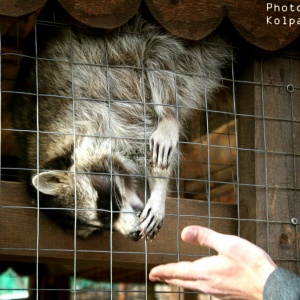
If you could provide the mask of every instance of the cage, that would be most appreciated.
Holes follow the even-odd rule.
[[[57,1],[71,18],[65,23],[58,20],[52,6],[46,7],[47,17],[39,13],[46,1],[37,1],[34,7],[23,4],[16,8],[7,1],[0,9],[0,15],[6,16],[1,21],[1,113],[0,272],[11,268],[18,274],[30,277],[26,287],[10,287],[0,281],[1,292],[27,291],[30,299],[210,299],[210,296],[160,284],[154,284],[148,280],[148,274],[153,265],[164,263],[195,259],[214,254],[212,250],[189,245],[181,241],[180,232],[185,226],[193,224],[205,226],[223,233],[238,235],[247,239],[266,250],[277,264],[299,274],[299,182],[298,177],[299,155],[297,134],[299,130],[299,55],[297,38],[298,32],[294,27],[282,24],[265,27],[265,18],[274,14],[261,4],[245,4],[241,12],[237,5],[227,4],[227,18],[219,25],[225,14],[221,8],[222,4],[220,0],[208,7],[206,1],[192,1],[188,4],[172,3],[165,1],[145,1],[142,6],[172,34],[184,38],[199,40],[218,27],[217,35],[226,35],[229,40],[232,56],[222,80],[225,88],[214,95],[214,105],[208,105],[194,114],[185,139],[180,140],[179,145],[183,154],[177,174],[172,176],[171,188],[166,201],[166,215],[163,228],[154,242],[144,240],[134,242],[112,231],[82,239],[64,230],[42,213],[32,201],[18,177],[20,149],[16,146],[15,130],[11,123],[11,106],[17,91],[16,80],[22,60],[26,57],[25,46],[32,41],[35,46],[37,41],[29,37],[41,27],[66,26],[72,25],[93,33],[118,27],[134,15],[140,5],[140,1],[131,1],[127,9],[120,9],[123,1],[107,3],[93,3],[93,13],[82,0],[76,8],[67,1]],[[250,19],[256,27],[254,34],[245,29]],[[293,17],[292,12],[281,12],[281,16]],[[236,20],[242,20],[246,22],[237,25]],[[260,39],[262,32],[266,38]],[[201,9],[202,15],[196,14]]]

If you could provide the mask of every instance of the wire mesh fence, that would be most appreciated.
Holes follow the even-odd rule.
[[[90,103],[101,102],[120,119],[130,119],[125,108],[129,105],[144,113],[139,118],[141,123],[155,106],[152,102],[147,107],[145,99],[150,88],[140,81],[139,92],[126,97],[117,95],[115,81],[123,68],[131,76],[137,67],[127,60],[112,63],[108,58],[111,50],[108,46],[100,56],[106,57],[106,64],[94,63],[85,57],[80,61],[76,61],[72,48],[72,35],[69,27],[53,13],[37,21],[32,17],[19,21],[1,23],[1,177],[0,220],[2,240],[0,247],[0,257],[2,261],[26,261],[34,265],[34,271],[27,285],[29,298],[90,299],[210,299],[211,297],[164,285],[154,285],[148,281],[149,270],[154,265],[167,262],[194,259],[213,254],[211,250],[184,244],[180,239],[180,232],[185,225],[196,224],[206,226],[225,233],[236,234],[246,238],[265,249],[278,264],[299,273],[299,182],[298,178],[299,154],[298,137],[299,125],[299,53],[293,48],[265,57],[249,57],[240,63],[240,69],[236,71],[234,52],[245,51],[230,45],[230,57],[226,71],[220,78],[213,78],[226,85],[208,98],[203,86],[204,106],[198,110],[174,104],[177,117],[181,109],[188,109],[192,118],[184,136],[179,140],[176,160],[181,162],[169,176],[170,180],[164,225],[154,242],[143,240],[135,242],[108,228],[113,227],[113,215],[117,213],[111,197],[114,187],[110,185],[109,205],[105,209],[80,207],[80,201],[77,181],[82,176],[108,176],[111,183],[116,175],[113,171],[114,163],[110,160],[108,169],[57,170],[73,174],[75,185],[72,208],[40,205],[39,193],[36,207],[20,180],[19,171],[49,171],[49,166],[43,164],[41,151],[54,150],[43,148],[40,143],[46,135],[55,142],[58,150],[61,139],[72,140],[71,147],[67,152],[74,162],[97,155],[88,149],[86,153],[76,153],[76,141],[88,139],[101,148],[106,147],[112,156],[113,149],[108,141],[139,143],[139,156],[145,167],[151,163],[151,157],[148,153],[149,136],[145,124],[143,133],[130,132],[131,121],[117,133],[109,113],[105,120],[99,115],[109,128],[105,134],[80,132],[76,119],[82,103],[90,107],[86,118],[97,114]],[[58,28],[67,28],[69,35],[69,61],[60,61],[54,52],[47,56],[39,56],[40,43],[37,37],[40,30],[49,34]],[[24,93],[33,98],[36,106],[34,115],[23,115],[34,120],[35,128],[13,128],[11,108],[17,96]],[[83,240],[76,236],[76,229],[82,229],[77,216],[82,212],[92,213],[96,211],[107,216],[107,231],[102,235],[97,234]],[[56,111],[62,110],[64,115],[70,114],[71,124],[63,133],[45,126],[39,121],[42,101],[52,101]],[[18,131],[35,139],[34,165],[21,167],[19,158],[23,154],[16,138]],[[22,90],[17,85],[17,75],[25,59],[33,61],[35,92]],[[63,210],[75,212],[75,221],[69,222],[75,231],[66,232],[56,224],[61,216],[53,220],[46,218],[45,213],[56,209],[59,213]],[[148,173],[134,174],[125,170],[119,171],[123,181],[144,178],[138,195],[145,203],[149,197]],[[104,79],[106,98],[98,94],[90,95],[91,85],[95,78],[89,79],[90,74],[107,75]],[[65,70],[63,75],[68,78],[68,93],[54,86],[51,75],[58,66]],[[164,76],[174,78],[174,98],[182,96],[176,83],[181,74],[176,71],[150,69],[150,73],[161,72],[161,85],[165,84]],[[76,68],[84,66],[87,96],[83,97],[76,84],[77,77]],[[44,63],[50,75],[49,89],[43,88],[39,76],[39,63]],[[212,74],[184,74],[205,82]],[[1,292],[18,290],[0,283]],[[28,55],[25,50],[30,42],[35,54]],[[122,32],[118,35],[134,36],[132,32]],[[69,164],[65,157],[61,157],[59,163]],[[163,103],[159,109],[168,108],[169,104]],[[212,42],[211,47],[217,46],[218,39]],[[63,111],[67,105],[71,106],[71,111]],[[141,68],[137,72],[138,76],[145,71]]]

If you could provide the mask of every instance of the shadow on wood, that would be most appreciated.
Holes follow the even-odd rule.
[[[93,266],[97,264],[103,266],[109,266],[111,261],[114,266],[120,267],[144,269],[148,266],[182,260],[192,260],[208,254],[208,250],[190,245],[181,241],[180,232],[186,225],[200,225],[207,226],[224,233],[237,234],[237,213],[235,205],[229,205],[182,199],[168,198],[166,206],[166,216],[163,229],[154,242],[147,242],[143,240],[134,242],[116,233],[105,232],[105,234],[92,236],[86,240],[74,238],[74,234],[63,230],[34,206],[26,194],[24,185],[17,183],[1,182],[0,207],[0,238],[1,242],[0,249],[0,260],[23,261],[31,262],[50,263],[73,264],[75,259],[79,266]]]

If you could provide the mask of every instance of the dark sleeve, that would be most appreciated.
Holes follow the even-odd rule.
[[[276,268],[271,274],[267,280],[264,288],[264,292],[263,299],[266,300],[300,300],[300,277],[293,273],[281,268]]]

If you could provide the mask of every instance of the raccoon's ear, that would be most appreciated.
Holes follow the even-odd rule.
[[[66,174],[62,172],[48,171],[50,172],[43,172],[33,177],[32,182],[32,183],[36,189],[42,193],[50,195],[55,196],[62,194],[62,190],[66,187]]]

